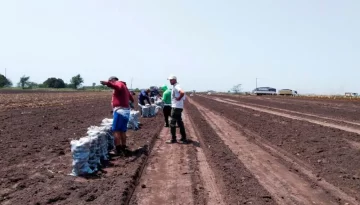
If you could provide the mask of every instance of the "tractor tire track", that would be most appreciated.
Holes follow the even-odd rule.
[[[360,130],[360,123],[349,121],[341,119],[332,118],[318,115],[307,113],[295,111],[287,109],[277,108],[268,106],[260,105],[252,103],[245,103],[241,102],[226,98],[221,99],[227,101],[234,103],[241,104],[242,104],[250,106],[254,106],[256,107],[268,109],[276,111],[280,111],[285,113],[294,114],[301,117],[311,117],[308,119],[315,119],[320,120],[326,123],[328,121],[332,121],[330,122],[342,124],[348,127],[351,127],[356,128]]]
[[[325,122],[317,120],[311,119],[284,113],[283,112],[273,111],[267,109],[261,108],[255,106],[251,106],[243,104],[235,103],[224,100],[217,98],[213,99],[211,100],[213,100],[224,103],[226,103],[240,107],[246,108],[275,115],[292,119],[310,122],[315,124],[324,126],[338,129],[353,133],[360,134],[360,129],[357,129],[332,123]],[[212,98],[207,98],[210,99]]]
[[[209,164],[214,173],[217,186],[223,198],[225,204],[249,204],[264,205],[277,204],[273,198],[267,190],[263,188],[253,174],[240,162],[235,154],[225,145],[221,139],[211,127],[208,120],[207,122],[197,108],[192,103],[187,103],[186,108],[197,133],[201,147],[202,147]]]
[[[202,149],[199,142],[199,132],[194,128],[194,124],[188,116],[188,114],[186,110],[185,109],[184,116],[184,121],[188,136],[191,136],[191,139],[199,146],[195,146],[195,152],[197,164],[197,168],[198,168],[200,173],[201,181],[204,187],[203,186],[204,191],[206,194],[206,204],[209,205],[225,205],[223,198],[219,189],[216,182],[216,178],[214,173],[210,167],[210,166]],[[195,188],[198,189],[198,187]]]
[[[291,159],[297,159],[296,162],[304,162],[298,164],[308,170],[317,177],[320,182],[324,180],[334,185],[343,192],[359,201],[360,181],[360,164],[356,162],[360,161],[360,155],[355,142],[359,142],[360,135],[328,127],[322,126],[305,121],[301,121],[246,108],[234,109],[233,104],[224,103],[199,96],[194,96],[192,99],[208,109],[213,110],[235,123],[252,139],[254,139],[255,134],[259,140],[263,139],[279,150],[284,150]],[[349,142],[354,143],[351,146]]]
[[[250,141],[232,126],[222,117],[203,107],[195,102],[191,101],[199,110],[204,117],[211,125],[229,148],[238,155],[239,160],[256,176],[259,181],[272,195],[278,204],[338,204],[338,203],[335,197],[340,197],[348,202],[356,203],[356,200],[350,197],[333,187],[327,187],[332,191],[337,190],[337,196],[333,197],[328,196],[329,189],[328,190],[324,190],[318,187],[313,187],[312,184],[305,180],[295,173],[290,171],[286,166],[278,162],[277,158]]]

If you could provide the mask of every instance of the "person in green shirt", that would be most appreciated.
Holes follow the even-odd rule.
[[[164,103],[163,112],[165,120],[165,127],[169,127],[169,117],[171,114],[171,89],[167,89],[169,88],[165,85],[161,87],[161,88],[163,92],[162,100]]]

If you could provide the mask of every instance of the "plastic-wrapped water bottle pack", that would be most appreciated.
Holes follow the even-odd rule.
[[[149,117],[151,117],[155,116],[156,113],[155,112],[156,105],[152,104],[150,107]]]
[[[71,150],[73,158],[73,162],[72,165],[73,167],[71,175],[77,176],[86,174],[90,174],[94,172],[93,171],[90,167],[88,162],[90,153],[90,147],[91,143],[89,138],[88,137],[84,137],[77,140],[72,140],[70,144],[71,144]]]
[[[127,128],[130,129],[138,130],[139,128],[139,111],[137,111],[131,110],[130,112],[130,116],[129,121],[127,125]]]
[[[87,132],[88,136],[80,138],[79,140],[72,140],[70,144],[73,158],[73,169],[71,175],[75,176],[79,176],[93,173],[98,171],[98,169],[102,167],[104,163],[109,160],[109,151],[115,147],[114,142],[114,137],[112,136],[111,129],[112,119],[104,119],[100,127],[94,126],[89,127]]]
[[[142,117],[149,117],[150,113],[150,105],[144,105],[146,106],[141,106],[142,112]]]

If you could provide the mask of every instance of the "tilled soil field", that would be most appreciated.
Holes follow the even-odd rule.
[[[170,138],[170,129],[163,126],[163,114],[159,114],[154,118],[141,118],[142,128],[137,131],[128,131],[128,141],[130,148],[138,151],[131,157],[113,157],[109,166],[93,177],[73,177],[68,175],[71,171],[71,163],[70,140],[85,135],[87,127],[98,124],[106,117],[110,118],[110,92],[91,93],[46,93],[2,94],[7,96],[18,95],[20,99],[25,98],[24,105],[10,98],[0,111],[0,153],[2,157],[0,163],[0,204],[157,204],[276,204],[296,204],[351,205],[360,204],[360,126],[355,115],[349,114],[348,109],[355,109],[356,104],[337,104],[333,102],[302,100],[279,98],[264,98],[252,97],[240,98],[226,95],[189,97],[186,101],[183,116],[189,143],[166,143]],[[36,100],[42,98],[41,103]]]
[[[237,153],[235,153],[223,142],[214,129],[204,118],[197,108],[192,103],[186,107],[191,115],[191,119],[199,133],[200,142],[204,151],[206,157],[209,161],[210,166],[214,171],[216,177],[216,181],[226,203],[227,204],[276,204],[269,192],[265,190],[247,168],[238,160]]]
[[[282,97],[260,96],[256,97],[252,96],[245,97],[240,97],[228,95],[217,95],[217,97],[234,100],[242,103],[246,103],[254,105],[260,105],[269,107],[274,108],[278,108],[301,112],[316,114],[323,116],[332,117],[351,121],[360,122],[360,101],[352,102],[354,101],[334,100],[314,100],[296,99],[296,97]]]
[[[68,104],[80,104],[85,102],[94,100],[96,98],[108,98],[110,92],[108,91],[91,92],[63,91],[39,91],[31,90],[27,91],[19,90],[4,90],[0,89],[0,111],[5,110],[13,109],[34,108],[43,107],[58,106],[62,106]]]
[[[141,118],[142,127],[139,131],[128,131],[128,144],[131,150],[138,150],[134,156],[127,158],[113,158],[108,167],[96,176],[86,178],[69,176],[72,168],[72,160],[70,148],[70,141],[85,136],[88,127],[94,125],[100,125],[102,119],[111,117],[110,112],[111,93],[45,93],[7,94],[5,101],[11,103],[2,104],[0,114],[0,153],[1,157],[0,166],[0,204],[20,204],[125,204],[134,188],[143,164],[147,157],[147,151],[154,141],[162,126],[161,119],[161,114],[154,118]],[[12,103],[15,99],[20,100],[17,107]]]
[[[243,132],[249,139],[257,139],[257,144],[268,144],[283,153],[293,161],[307,168],[303,171],[295,168],[284,159],[282,163],[287,164],[290,170],[303,176],[304,180],[311,180],[311,176],[315,176],[317,179],[311,182],[315,187],[321,186],[326,190],[334,190],[334,186],[338,188],[336,196],[329,195],[341,204],[345,203],[340,196],[356,198],[358,204],[359,203],[360,183],[360,164],[356,162],[360,161],[360,155],[359,148],[352,144],[360,144],[360,135],[333,128],[323,126],[308,122],[292,119],[238,106],[235,105],[242,102],[234,103],[217,100],[215,96],[207,97],[196,96],[191,99],[219,115],[217,116],[231,121],[234,127]],[[248,98],[247,101],[262,102],[264,100],[259,100]],[[323,180],[332,186],[322,184]],[[331,191],[326,192],[331,193]]]

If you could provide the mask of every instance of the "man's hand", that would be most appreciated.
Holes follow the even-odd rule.
[[[101,81],[99,82],[103,85],[106,85],[108,83],[105,81]]]
[[[185,93],[181,90],[178,92],[180,92],[180,96],[177,98],[175,99],[178,101],[179,101],[184,97]]]

